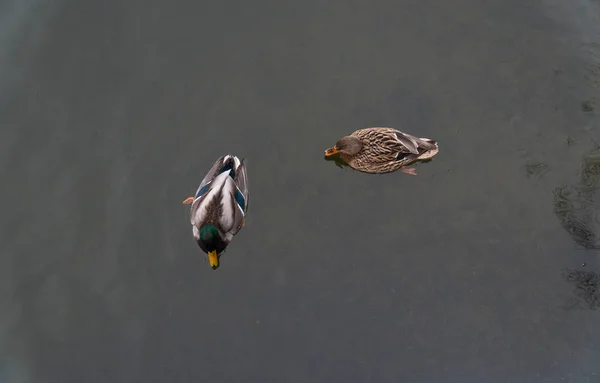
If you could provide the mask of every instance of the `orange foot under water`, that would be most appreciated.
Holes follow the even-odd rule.
[[[407,174],[414,175],[416,176],[417,174],[415,169],[413,168],[401,168],[400,170],[405,173]]]

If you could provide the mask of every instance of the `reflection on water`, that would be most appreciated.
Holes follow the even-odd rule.
[[[334,162],[335,165],[342,169],[349,168],[351,167],[341,158],[339,153],[329,156],[324,156],[324,158],[326,161],[330,161]]]
[[[600,103],[600,99],[594,97],[590,99],[581,103],[581,107],[582,111],[587,113],[592,112],[598,107]]]
[[[526,171],[527,177],[538,176],[540,176],[544,174],[548,169],[549,168],[547,164],[543,162],[532,162],[525,165],[525,169]]]
[[[597,213],[594,205],[594,201],[600,180],[600,148],[597,146],[585,156],[583,160],[580,183],[576,186],[563,186],[559,187],[554,190],[554,211],[562,226],[569,234],[576,243],[588,249],[600,249],[600,245],[595,227],[595,217]]]
[[[598,213],[594,203],[600,181],[600,146],[594,142],[594,148],[583,157],[580,181],[577,186],[562,186],[554,189],[554,210],[562,226],[576,243],[587,249],[600,249],[600,243],[596,228]],[[599,276],[596,272],[579,269],[566,269],[563,273],[563,278],[574,285],[575,302],[568,308],[580,307],[593,310],[600,308]]]
[[[590,225],[594,223],[590,219],[592,216],[589,207],[585,205],[585,195],[571,189],[565,186],[554,189],[554,203],[555,213],[559,219],[563,227],[569,234],[575,242],[584,247],[594,249],[599,248],[597,243],[596,236]]]
[[[590,271],[571,269],[566,269],[563,274],[563,277],[574,285],[574,292],[577,298],[570,308],[580,307],[594,310],[600,308],[600,297],[599,286],[600,278],[597,273]]]
[[[340,153],[332,155],[322,157],[327,161],[335,162],[333,163],[341,169],[352,168],[340,157]],[[433,156],[432,158],[429,158],[417,160],[407,165],[412,165],[420,163],[428,163],[434,160]]]

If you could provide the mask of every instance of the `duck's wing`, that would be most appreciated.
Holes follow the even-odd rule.
[[[233,180],[229,175],[229,170],[219,174],[208,182],[200,191],[201,195],[194,200],[191,209],[191,224],[199,228],[208,220],[215,223],[218,222],[224,231],[230,230],[234,225],[234,221],[235,209],[232,209],[232,192],[237,190]]]
[[[410,153],[414,154],[418,154],[438,148],[437,147],[437,143],[433,140],[426,138],[419,138],[406,133],[402,132],[398,130],[394,130],[395,135],[398,140],[406,149]]]
[[[352,134],[358,137],[363,141],[367,143],[367,151],[372,157],[370,162],[387,162],[397,160],[398,156],[403,157],[408,154],[418,154],[418,147],[412,136],[403,133],[394,129],[385,127],[375,127],[358,130]]]
[[[234,180],[237,188],[241,194],[240,196],[236,193],[235,197],[238,203],[242,208],[243,212],[246,213],[248,209],[249,198],[248,183],[248,177],[245,157],[240,163],[236,170]]]
[[[222,167],[224,162],[225,156],[220,156],[215,162],[206,174],[199,186],[195,194],[194,198],[196,199],[205,194],[208,188],[208,184],[215,178]]]
[[[243,226],[244,219],[245,215],[238,204],[232,192],[227,199],[227,202],[223,202],[224,206],[223,208],[226,213],[221,216],[220,227],[225,235],[225,238],[227,242],[231,241],[234,235],[236,235]],[[225,203],[229,202],[226,208]]]
[[[214,196],[207,198],[214,186],[214,182],[223,166],[226,156],[220,156],[215,162],[206,174],[199,186],[193,198],[194,199],[190,207],[190,222],[195,227],[200,227],[204,222],[207,211],[207,205],[209,205]],[[194,236],[196,237],[197,232],[194,232]]]
[[[221,230],[226,236],[225,240],[230,241],[233,237],[241,228],[243,224],[245,213],[246,203],[243,196],[233,178],[231,178],[227,172],[220,175],[215,179],[215,184],[219,183],[220,189],[217,198],[220,198],[220,205],[219,226]]]
[[[417,138],[415,137],[395,129],[389,128],[379,128],[373,132],[379,137],[379,146],[384,147],[388,150],[396,153],[419,154]]]

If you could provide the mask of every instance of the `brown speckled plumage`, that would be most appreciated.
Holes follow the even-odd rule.
[[[426,138],[419,138],[391,128],[383,127],[373,127],[354,131],[351,135],[340,139],[334,148],[338,149],[341,158],[352,168],[359,171],[369,173],[387,173],[396,171],[405,166],[416,161],[430,158],[437,154],[439,149],[436,141]],[[354,150],[344,150],[349,143],[354,146]],[[360,142],[353,143],[351,137],[357,138]],[[359,151],[352,154],[355,150]]]
[[[223,203],[227,203],[223,199],[223,195],[222,190],[219,190],[212,201],[206,205],[205,216],[202,225],[210,224],[219,227],[219,229],[226,233],[226,228],[221,227],[220,218],[223,213]]]

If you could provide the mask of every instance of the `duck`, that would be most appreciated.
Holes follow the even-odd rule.
[[[372,127],[357,130],[350,134],[339,139],[334,146],[325,150],[325,156],[329,157],[339,153],[342,160],[355,170],[366,173],[380,174],[393,172],[398,170],[411,175],[417,175],[415,168],[406,168],[406,166],[416,161],[429,159],[436,155],[439,150],[438,143],[434,140],[427,138],[420,138],[389,127]]]
[[[245,158],[241,160],[236,156],[229,154],[218,158],[202,180],[194,196],[189,197],[183,201],[183,204],[190,204],[190,221],[194,238],[201,250],[208,255],[209,264],[214,271],[219,267],[221,255],[235,236],[245,224],[245,217],[247,213],[249,200],[248,183],[248,177]]]

